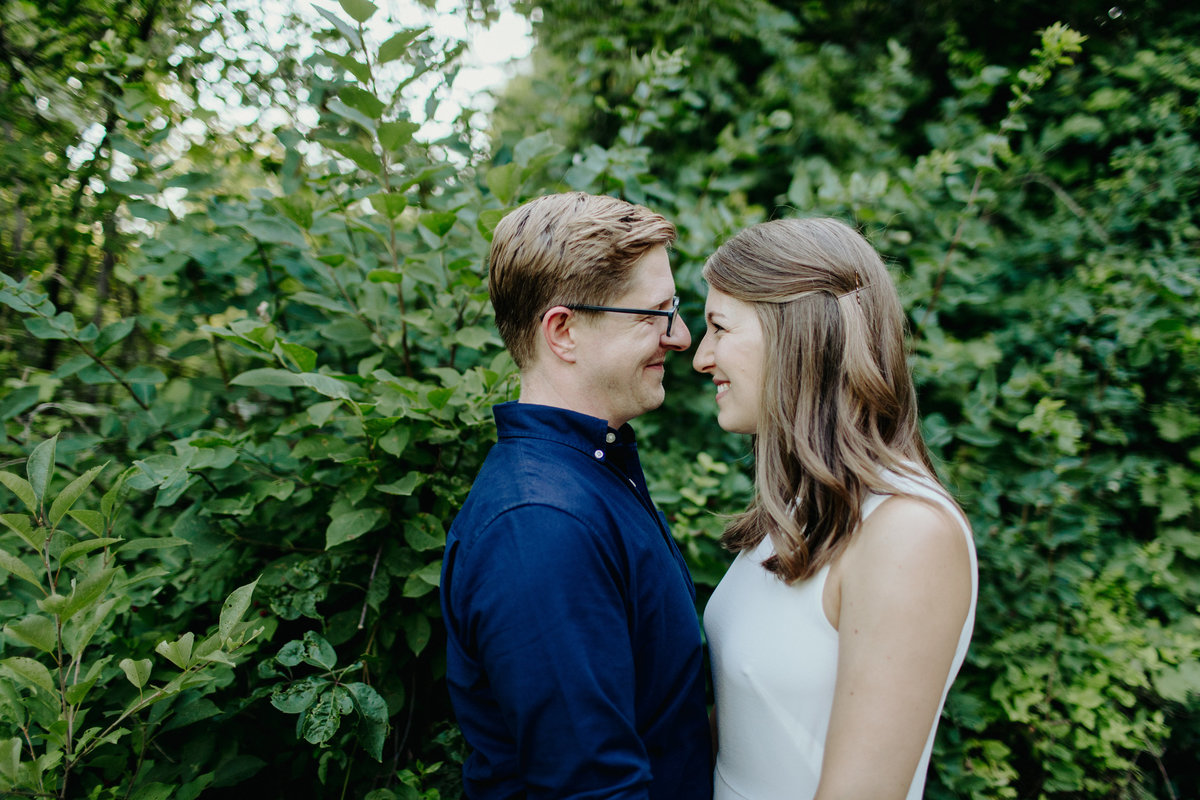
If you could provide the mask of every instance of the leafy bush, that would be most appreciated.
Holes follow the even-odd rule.
[[[220,712],[209,697],[228,682],[249,643],[266,629],[255,619],[244,621],[255,586],[254,582],[235,589],[224,602],[216,629],[200,640],[190,631],[175,638],[138,611],[150,603],[174,562],[173,551],[188,542],[177,538],[131,536],[123,509],[129,471],[120,473],[100,500],[99,509],[76,506],[104,470],[104,465],[90,468],[53,494],[56,437],[35,446],[26,463],[27,478],[0,471],[0,480],[28,511],[0,515],[7,532],[0,539],[0,567],[11,576],[12,592],[5,602],[5,646],[0,664],[0,790],[15,796],[193,798],[215,779],[216,771],[190,775],[191,765],[158,754],[167,733],[202,721]]]

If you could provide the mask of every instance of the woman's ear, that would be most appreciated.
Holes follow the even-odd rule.
[[[541,321],[541,333],[544,341],[552,354],[563,361],[570,363],[576,363],[576,342],[573,324],[575,317],[574,311],[563,306],[555,306],[544,314]]]

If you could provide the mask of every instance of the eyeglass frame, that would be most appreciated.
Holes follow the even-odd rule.
[[[674,321],[677,317],[681,298],[676,294],[672,299],[671,310],[613,307],[579,304],[563,305],[568,309],[578,311],[610,312],[643,315],[662,316],[667,318],[666,336],[670,336]]]

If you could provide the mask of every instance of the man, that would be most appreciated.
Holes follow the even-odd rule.
[[[494,407],[499,436],[448,535],[441,588],[448,639],[447,681],[459,722],[472,751],[464,766],[464,787],[470,800],[561,798],[664,800],[704,800],[711,797],[711,753],[705,706],[700,630],[694,611],[694,588],[683,560],[647,491],[629,421],[663,403],[663,359],[690,346],[690,332],[676,316],[678,302],[666,249],[675,236],[674,225],[654,212],[613,198],[577,193],[540,197],[506,215],[496,228],[490,255],[489,288],[499,330],[521,373],[520,400]]]

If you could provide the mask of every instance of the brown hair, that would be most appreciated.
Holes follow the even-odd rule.
[[[647,208],[608,196],[573,193],[542,196],[525,204],[504,216],[495,229],[489,260],[489,292],[499,332],[519,368],[527,368],[533,361],[538,325],[542,315],[554,305],[581,304],[604,305],[620,295],[629,285],[633,266],[653,247],[673,243],[676,233],[674,224]]]
[[[885,482],[883,469],[910,475],[935,475],[919,429],[915,391],[906,359],[906,319],[894,285],[880,256],[858,232],[834,218],[772,220],[746,229],[720,247],[706,262],[703,274],[711,287],[754,306],[764,334],[764,381],[755,440],[755,497],[750,507],[728,524],[721,543],[735,552],[753,547],[770,534],[776,554],[764,564],[788,582],[809,578],[840,554],[859,522],[862,504],[869,492],[902,493]]]

